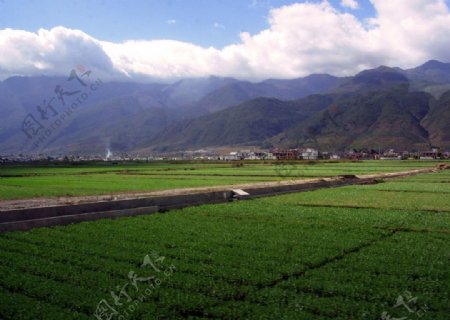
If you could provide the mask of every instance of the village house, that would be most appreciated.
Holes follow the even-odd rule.
[[[241,159],[241,157],[239,153],[237,152],[230,152],[229,155],[227,155],[223,156],[223,160],[228,161],[242,160]]]
[[[394,150],[395,149],[391,149],[385,152],[380,156],[380,160],[402,160],[402,155],[401,153]]]
[[[319,151],[315,149],[311,148],[305,148],[301,153],[301,159],[308,160],[317,160],[319,157]]]
[[[277,160],[294,160],[298,159],[298,149],[273,149],[271,153],[275,156]]]
[[[431,151],[420,152],[419,157],[420,160],[431,160],[440,159],[442,155],[440,152],[440,148],[438,147],[433,147],[432,146]]]

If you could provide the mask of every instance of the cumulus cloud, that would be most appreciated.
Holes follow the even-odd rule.
[[[378,15],[374,22],[374,28],[370,33],[376,40],[389,54],[387,62],[391,64],[396,63],[407,65],[413,65],[419,62],[432,58],[446,61],[450,61],[450,51],[448,50],[450,41],[450,14],[449,9],[444,0],[408,0],[407,2],[399,0],[392,1],[382,0],[371,0],[378,11]]]
[[[2,53],[0,56],[0,69],[3,76],[35,74],[62,75],[66,75],[70,67],[79,64],[90,66],[99,74],[118,75],[109,56],[102,48],[100,42],[81,31],[77,30],[73,30],[61,27],[57,27],[50,30],[40,29],[37,33],[8,29],[0,30],[0,50]]]
[[[216,22],[214,22],[213,27],[217,29],[225,29],[225,26],[223,24]]]
[[[174,19],[170,19],[166,21],[167,24],[172,25],[176,24],[178,22]]]
[[[249,5],[250,8],[261,8],[270,7],[270,0],[252,0],[250,4]]]
[[[49,30],[40,30],[36,33],[10,29],[0,30],[0,72],[5,76],[16,74],[66,74],[70,67],[77,64],[84,64],[98,70],[111,77],[128,77],[134,79],[167,79],[215,75],[257,80],[270,77],[291,78],[317,73],[330,73],[336,75],[351,75],[361,70],[384,64],[392,66],[412,67],[431,59],[450,61],[448,46],[450,42],[450,11],[444,0],[371,0],[377,14],[366,23],[350,13],[341,11],[326,1],[320,3],[304,2],[272,9],[269,16],[269,27],[256,34],[241,33],[239,42],[220,49],[212,47],[207,48],[184,42],[169,40],[132,40],[116,43],[98,40],[80,31],[60,27]],[[350,5],[354,1],[341,1]]]
[[[358,2],[355,0],[341,0],[341,6],[346,7],[351,9],[355,9],[354,10],[358,8],[359,6]]]

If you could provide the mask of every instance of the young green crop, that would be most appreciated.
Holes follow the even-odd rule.
[[[442,174],[418,175],[413,183],[406,179],[374,185],[345,187],[221,204],[192,207],[161,214],[82,223],[68,226],[35,229],[27,232],[0,233],[0,318],[5,319],[95,319],[94,313],[101,299],[111,299],[111,291],[126,283],[130,270],[139,271],[145,255],[155,252],[164,257],[164,264],[176,266],[176,271],[139,304],[127,319],[368,319],[380,319],[383,311],[398,318],[410,316],[409,312],[394,306],[399,295],[408,290],[417,298],[417,306],[429,306],[421,319],[447,319],[449,294],[448,245],[450,238],[450,205],[446,199],[446,187],[435,189],[429,181]],[[417,182],[422,178],[429,182]]]
[[[251,182],[274,181],[333,176],[344,174],[364,174],[401,171],[419,168],[434,166],[436,162],[401,161],[328,162],[324,161],[310,162],[278,162],[268,163],[251,161],[238,168],[227,162],[211,163],[164,163],[158,162],[145,164],[141,163],[135,163],[115,165],[111,163],[68,165],[29,166],[23,165],[0,166],[0,200],[42,197],[75,196],[96,195],[129,192],[140,192],[171,189],[247,183]]]

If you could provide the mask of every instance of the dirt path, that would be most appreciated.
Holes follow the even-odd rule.
[[[264,188],[267,187],[289,185],[299,185],[312,182],[331,181],[345,179],[345,176],[338,176],[336,177],[292,180],[237,184],[225,185],[208,187],[186,188],[175,189],[135,193],[121,193],[104,195],[69,197],[58,197],[38,198],[14,200],[4,200],[0,201],[0,212],[9,210],[30,208],[45,207],[64,205],[69,205],[107,201],[132,199],[164,196],[192,194],[213,191],[226,191],[232,189]],[[428,168],[424,169],[419,169],[400,172],[363,175],[357,175],[356,178],[363,179],[380,179],[406,176],[435,171],[440,170],[436,168]]]

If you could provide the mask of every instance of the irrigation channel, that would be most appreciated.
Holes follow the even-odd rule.
[[[434,172],[448,168],[445,166],[439,166],[430,168],[411,170],[401,172],[364,175],[345,175],[329,178],[254,183],[226,186],[194,188],[157,191],[145,193],[123,194],[116,195],[42,199],[31,199],[8,201],[0,201],[0,232],[26,230],[38,227],[46,227],[58,225],[64,225],[86,221],[90,221],[107,218],[113,218],[157,213],[196,205],[220,203],[295,192],[310,191],[325,188],[338,187],[348,185],[375,184],[387,179],[409,176],[424,173]]]

